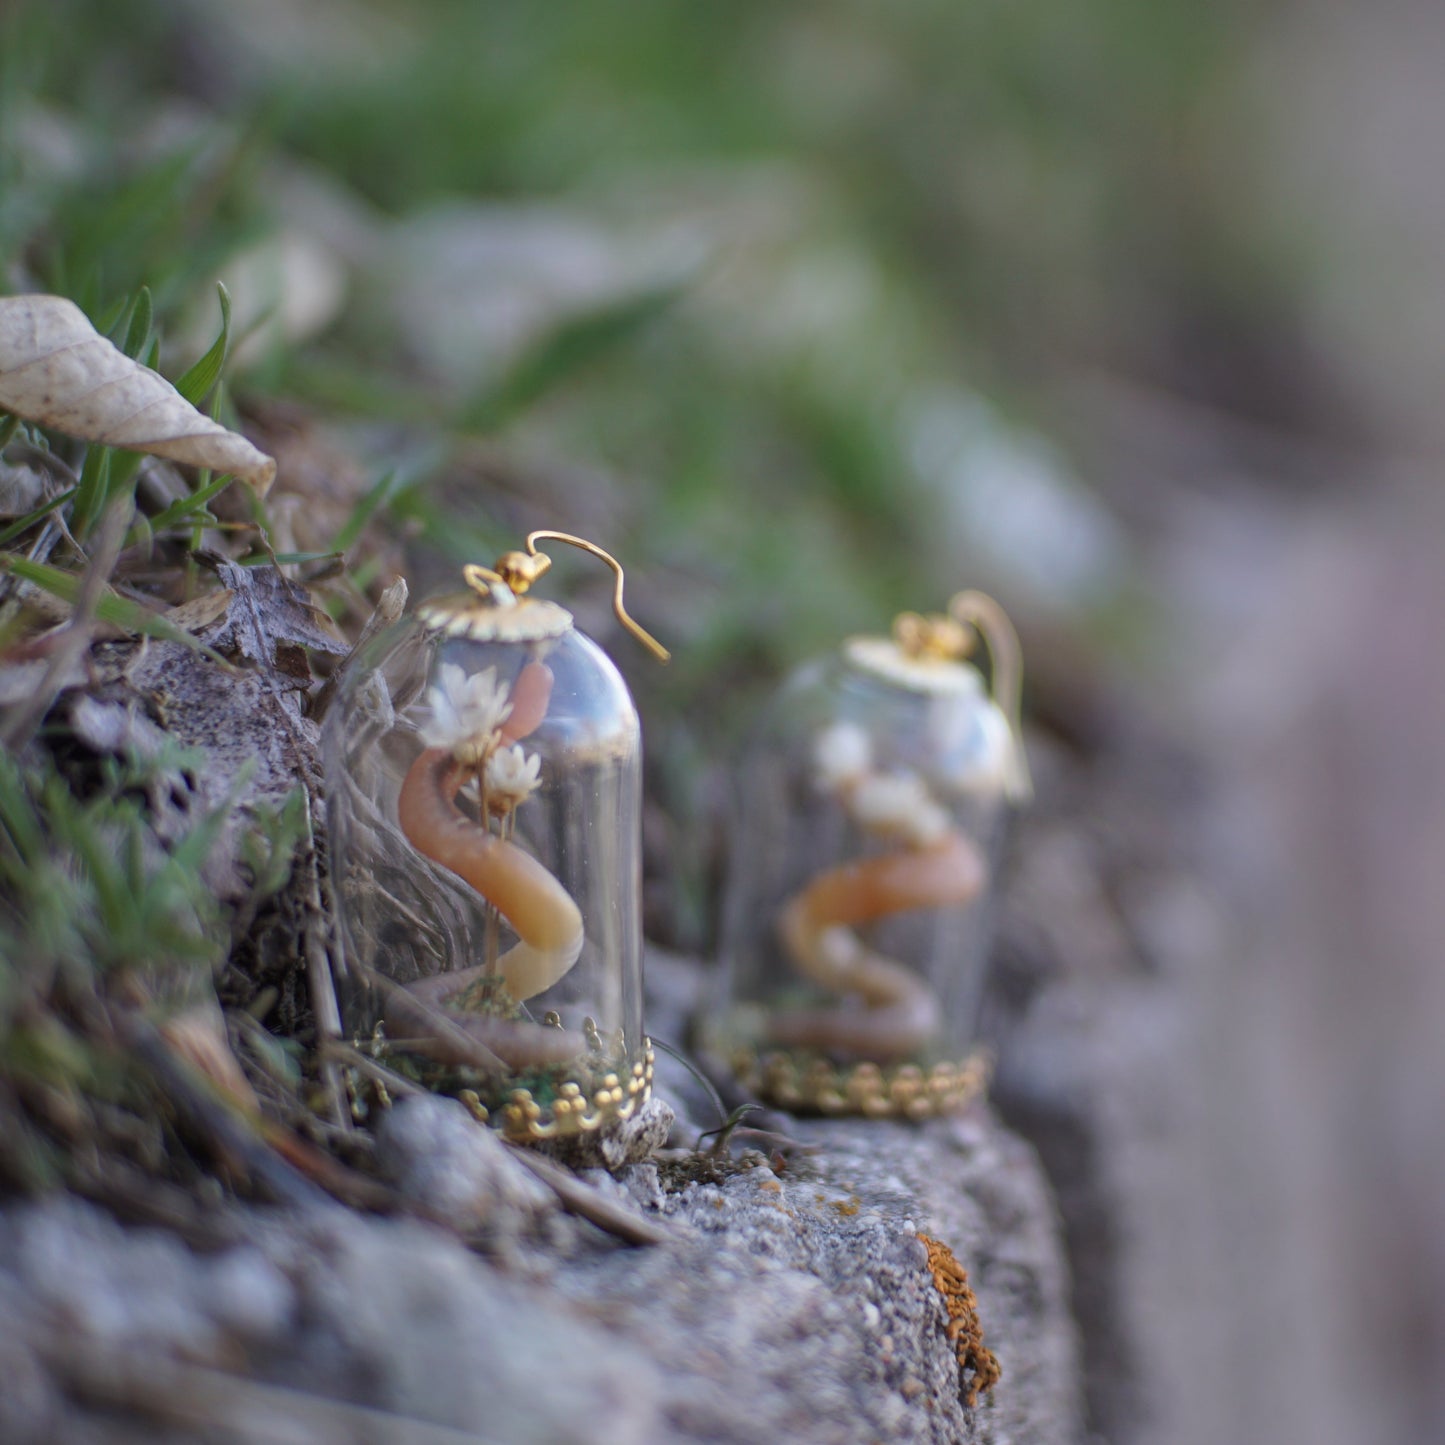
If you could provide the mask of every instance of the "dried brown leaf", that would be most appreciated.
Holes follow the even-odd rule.
[[[199,632],[212,625],[226,615],[235,596],[234,589],[221,588],[169,609],[161,615],[167,620],[189,632]]]
[[[231,610],[232,620],[237,622],[237,647],[255,662],[274,663],[276,644],[287,643],[337,656],[347,653],[348,645],[329,616],[312,602],[305,587],[285,577],[276,566],[242,566],[225,559],[207,557],[220,581],[236,600]]]
[[[275,476],[275,461],[248,441],[197,411],[160,374],[129,358],[96,331],[78,307],[64,298],[45,295],[0,298],[0,409],[89,441],[160,456],[182,463],[233,474],[264,496]]]

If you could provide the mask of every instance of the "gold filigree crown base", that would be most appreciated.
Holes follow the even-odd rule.
[[[478,1121],[498,1129],[513,1142],[565,1139],[592,1133],[610,1124],[630,1118],[651,1096],[656,1054],[647,1038],[633,1055],[626,1073],[606,1073],[599,1081],[585,1086],[575,1081],[563,1081],[549,1100],[541,1100],[528,1088],[512,1089],[505,1102],[488,1107],[474,1089],[461,1089],[456,1095]]]
[[[986,1050],[975,1050],[958,1062],[942,1062],[926,1067],[910,1063],[886,1067],[867,1061],[841,1067],[816,1054],[742,1048],[733,1053],[732,1064],[739,1083],[763,1101],[799,1114],[920,1120],[955,1113],[985,1094],[991,1073],[991,1057]]]

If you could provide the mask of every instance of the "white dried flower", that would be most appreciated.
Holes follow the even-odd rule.
[[[498,681],[496,667],[489,667],[469,677],[460,665],[444,662],[439,667],[436,681],[428,688],[426,701],[430,716],[420,727],[421,736],[428,748],[447,748],[459,762],[478,763],[495,741],[495,735],[510,714],[509,687]]]
[[[936,802],[930,801],[911,817],[904,835],[906,842],[912,846],[921,847],[938,842],[950,829],[952,822],[946,810]]]
[[[537,753],[527,755],[520,743],[497,749],[488,759],[485,772],[485,787],[489,810],[500,813],[508,812],[526,800],[539,785],[540,757]]]
[[[867,773],[871,760],[871,740],[863,728],[854,723],[840,722],[831,725],[818,734],[814,742],[814,763],[818,785],[826,791],[834,792],[854,783]]]
[[[896,838],[914,846],[920,846],[937,840],[949,827],[949,816],[930,795],[928,788],[918,774],[910,771],[872,775],[858,783],[847,796],[846,805],[849,813],[860,828],[875,835]]]

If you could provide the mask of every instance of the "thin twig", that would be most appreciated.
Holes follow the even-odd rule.
[[[57,474],[72,486],[79,486],[79,477],[75,471],[55,453],[26,440],[17,438],[11,441],[5,449],[10,452],[17,452],[23,457]]]
[[[47,562],[58,544],[68,536],[68,529],[64,528],[56,516],[52,515],[32,545],[28,557],[29,561]]]
[[[326,945],[327,917],[321,900],[317,844],[310,786],[304,787],[306,832],[306,847],[303,862],[306,873],[305,918],[303,926],[303,946],[308,986],[321,1058],[320,1071],[332,1120],[340,1128],[349,1130],[352,1126],[350,1110],[346,1107],[339,1074],[333,1062],[326,1055],[326,1043],[341,1038],[342,1024],[330,952]]]
[[[494,1075],[504,1075],[509,1071],[504,1061],[474,1038],[439,1007],[417,995],[406,991],[404,987],[363,964],[362,971],[367,981],[385,997],[396,991],[406,992],[408,1007],[413,1008],[424,1020],[432,1034],[454,1051],[455,1061]]]
[[[333,1060],[355,1068],[386,1088],[391,1095],[398,1098],[425,1094],[429,1091],[398,1073],[384,1066],[361,1051],[338,1039],[331,1039],[323,1042],[322,1047],[325,1054]]]
[[[513,1146],[513,1156],[540,1180],[549,1186],[566,1209],[629,1243],[638,1244],[663,1244],[676,1238],[675,1231],[615,1202],[552,1161],[529,1151],[525,1145]]]
[[[33,590],[33,584],[26,582],[6,571],[0,577],[0,622],[7,621],[19,605],[19,599],[27,595],[27,590]],[[26,560],[43,563],[47,561],[64,534],[52,513],[32,544]]]
[[[43,677],[29,700],[19,706],[0,732],[0,743],[14,752],[23,748],[54,702],[76,662],[88,651],[94,636],[97,608],[115,565],[130,519],[131,508],[128,501],[118,501],[109,508],[102,520],[96,548],[90,564],[82,576],[71,620],[57,639]]]
[[[652,1042],[654,1048],[659,1049],[684,1067],[707,1094],[716,1111],[721,1127],[727,1123],[729,1113],[717,1089],[701,1068],[686,1056],[680,1049],[653,1035]]]
[[[821,1145],[799,1140],[779,1131],[740,1125],[733,1130],[731,1137],[739,1141],[749,1141],[760,1144],[766,1144],[788,1153],[817,1154],[821,1149]]]
[[[747,1114],[761,1110],[762,1105],[753,1103],[745,1103],[736,1107],[717,1128],[700,1132],[696,1145],[697,1152],[706,1154],[713,1159],[723,1158],[728,1152],[730,1140]],[[703,1140],[716,1135],[713,1143],[704,1152]]]
[[[284,1126],[264,1119],[259,1126],[266,1142],[276,1154],[305,1178],[317,1185],[333,1198],[353,1208],[386,1214],[401,1212],[406,1203],[391,1186],[342,1163],[333,1156]]]

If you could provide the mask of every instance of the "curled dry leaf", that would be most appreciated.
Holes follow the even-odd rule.
[[[263,495],[275,477],[275,461],[241,437],[197,411],[158,373],[128,357],[95,331],[79,308],[64,298],[45,295],[0,298],[0,409],[84,439],[236,475]]]

